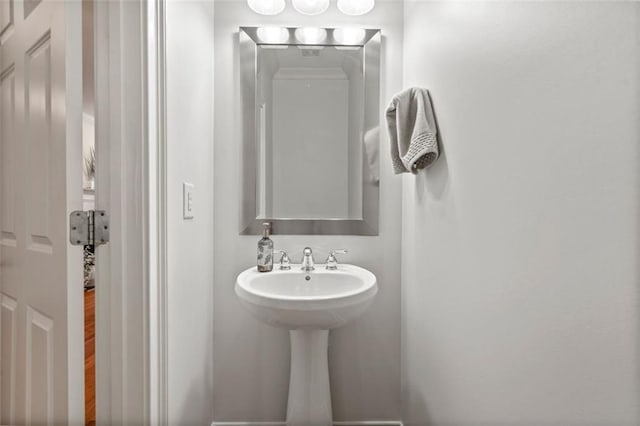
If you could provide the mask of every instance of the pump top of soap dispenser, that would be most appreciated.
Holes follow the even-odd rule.
[[[271,233],[271,223],[267,222],[265,222],[261,225],[263,225],[263,238],[269,238]]]

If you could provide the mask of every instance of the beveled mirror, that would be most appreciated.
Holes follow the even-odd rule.
[[[265,221],[270,221],[276,234],[378,235],[379,201],[379,150],[380,30],[319,28],[241,27],[239,35],[242,103],[243,147],[242,165],[243,195],[241,234],[259,234]]]

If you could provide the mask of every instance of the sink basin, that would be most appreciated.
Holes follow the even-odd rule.
[[[258,319],[271,325],[289,329],[311,328],[316,329],[332,329],[343,325],[363,312],[372,301],[377,292],[377,284],[375,275],[365,269],[353,265],[343,264],[336,270],[326,270],[323,265],[318,265],[314,271],[306,273],[301,270],[299,265],[292,265],[291,270],[278,270],[276,265],[272,272],[260,273],[254,268],[247,269],[238,276],[235,290],[242,304]]]
[[[291,266],[291,270],[279,270],[276,264],[272,272],[261,273],[254,267],[241,272],[236,280],[235,291],[243,306],[256,318],[268,324],[290,330],[291,355],[290,379],[286,423],[290,426],[332,426],[332,414],[327,353],[329,330],[342,326],[363,313],[373,300],[378,290],[376,276],[367,270],[353,265],[340,264],[337,270],[327,270],[324,265],[316,265],[315,271],[303,272],[300,264]]]

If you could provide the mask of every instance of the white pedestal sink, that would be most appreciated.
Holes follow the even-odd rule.
[[[290,382],[286,421],[288,425],[332,425],[332,416],[327,354],[329,330],[343,325],[363,313],[370,304],[377,292],[376,276],[367,270],[353,265],[341,264],[337,270],[326,270],[324,265],[317,265],[315,270],[307,273],[301,270],[299,265],[291,265],[291,270],[277,270],[277,265],[272,272],[260,273],[253,267],[242,272],[237,278],[235,290],[242,304],[258,319],[273,326],[289,329],[291,341],[291,359]]]

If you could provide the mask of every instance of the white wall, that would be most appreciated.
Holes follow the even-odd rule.
[[[404,86],[420,85],[431,89],[446,155],[429,171],[403,178],[403,416],[406,425],[635,425],[640,424],[638,278],[639,159],[638,154],[640,5],[636,3],[407,2],[405,6]]]
[[[252,13],[243,1],[216,1],[215,6],[215,41],[216,73],[215,126],[214,247],[214,396],[213,401],[214,419],[218,421],[283,421],[285,414],[289,369],[289,342],[287,331],[270,327],[252,318],[239,304],[233,290],[235,278],[239,272],[255,264],[257,236],[238,236],[241,199],[241,139],[239,61],[237,47],[239,26],[266,25],[311,25],[380,27],[383,31],[383,69],[381,109],[392,94],[400,89],[402,57],[402,5],[398,3],[380,3],[372,13],[360,18],[342,16],[335,11],[335,4],[320,18],[303,16],[288,9],[278,17],[265,17]],[[400,415],[400,269],[400,234],[401,180],[393,177],[390,163],[386,157],[382,163],[380,233],[380,237],[327,236],[273,236],[276,247],[288,249],[294,261],[298,261],[304,246],[309,245],[315,249],[317,261],[323,262],[330,248],[348,247],[351,253],[340,260],[361,265],[372,270],[379,279],[380,291],[371,309],[360,319],[331,334],[329,351],[334,414],[335,420],[398,419]],[[384,137],[381,142],[383,149],[389,144]]]
[[[173,0],[166,3],[167,118],[168,228],[168,385],[168,410],[169,424],[208,424],[213,417],[211,402],[213,398],[212,376],[213,346],[213,302],[212,298],[213,274],[213,210],[213,77],[214,73],[213,6],[210,1],[183,1]],[[189,182],[195,185],[195,218],[187,221],[182,219],[182,182]]]

